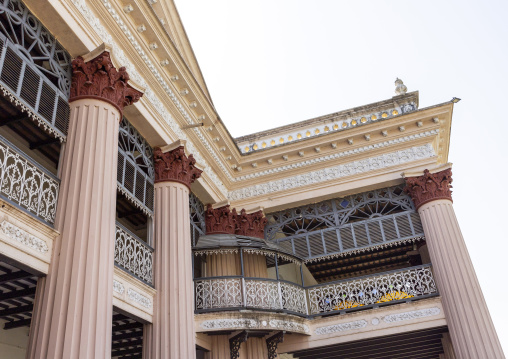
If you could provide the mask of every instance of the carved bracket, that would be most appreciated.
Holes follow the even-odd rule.
[[[192,155],[187,156],[184,151],[184,146],[180,146],[168,152],[164,152],[159,148],[155,148],[154,153],[155,183],[168,181],[173,182],[179,182],[184,184],[190,188],[190,185],[201,176],[202,170],[195,167],[196,161]]]
[[[143,94],[137,90],[128,85],[129,77],[124,66],[117,70],[113,64],[109,52],[105,51],[98,56],[87,62],[80,56],[72,61],[72,77],[69,102],[83,98],[96,98],[110,103],[118,109],[121,116],[125,106],[131,105],[139,100]]]
[[[230,351],[231,359],[238,359],[240,355],[239,351],[242,343],[247,341],[248,337],[248,332],[246,331],[242,331],[242,332],[235,336],[229,339],[230,345]]]
[[[278,344],[283,342],[284,338],[284,331],[282,331],[266,339],[266,342],[268,350],[268,359],[277,359],[277,350]]]
[[[406,184],[404,191],[411,196],[417,209],[424,204],[435,200],[446,199],[452,201],[451,190],[452,176],[452,172],[450,168],[436,173],[430,173],[429,170],[424,170],[424,174],[422,176],[405,178]]]
[[[229,205],[214,209],[213,209],[211,205],[208,205],[205,216],[206,234],[235,234],[260,238],[264,238],[264,228],[268,221],[261,210],[253,213],[247,214],[244,208],[238,214],[235,208],[231,210]]]

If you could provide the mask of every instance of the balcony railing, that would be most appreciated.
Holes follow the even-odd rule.
[[[53,225],[55,220],[59,188],[60,183],[57,177],[52,174],[32,160],[25,154],[5,139],[0,136],[0,196],[12,204],[37,217],[48,224]]]
[[[114,260],[116,265],[147,284],[153,287],[153,248],[151,247],[135,235],[124,227],[117,223],[116,225],[115,254]]]
[[[392,271],[364,277],[351,279],[308,287],[304,287],[284,281],[255,278],[245,278],[237,276],[206,278],[195,279],[195,306],[196,312],[218,311],[222,310],[255,309],[290,313],[302,316],[313,316],[330,314],[335,312],[350,311],[362,308],[378,306],[390,303],[420,299],[438,294],[431,269],[428,264],[408,269]]]

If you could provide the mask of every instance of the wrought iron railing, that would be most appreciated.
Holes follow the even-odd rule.
[[[195,279],[195,306],[196,312],[200,312],[224,310],[253,309],[286,312],[302,316],[314,316],[378,306],[390,303],[420,299],[438,294],[430,265],[423,265],[407,269],[392,271],[364,277],[307,287],[303,287],[289,282],[257,278],[244,278],[240,276],[214,277]]]
[[[153,287],[153,248],[147,244],[138,237],[124,227],[117,223],[116,225],[115,248],[115,255],[114,259],[116,265],[147,284]]]
[[[0,136],[0,196],[17,207],[35,216],[48,224],[53,225],[55,220],[60,182],[58,178],[39,165],[28,156],[9,142],[4,138]]]

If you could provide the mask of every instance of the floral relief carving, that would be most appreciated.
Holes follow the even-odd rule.
[[[113,280],[113,291],[121,295],[123,294],[125,290],[124,285],[120,282],[116,280]]]
[[[127,292],[127,295],[130,300],[148,309],[152,308],[152,301],[147,297],[130,288],[129,288]]]
[[[2,232],[9,237],[26,246],[39,252],[44,254],[48,252],[49,248],[46,242],[43,240],[30,234],[22,229],[4,220],[0,225]]]
[[[434,200],[445,199],[452,201],[451,190],[452,176],[452,172],[450,168],[436,173],[431,173],[426,168],[423,175],[418,177],[406,177],[406,186],[404,189],[412,198],[417,209],[424,204]]]
[[[192,155],[186,156],[183,146],[180,146],[175,149],[164,153],[160,148],[155,148],[154,153],[155,179],[155,183],[168,181],[175,182],[179,182],[184,184],[190,188],[190,185],[201,176],[202,171],[196,167],[196,161]]]
[[[208,234],[234,234],[253,237],[264,238],[264,228],[267,223],[267,220],[261,210],[253,213],[247,214],[244,208],[242,209],[239,215],[234,207],[231,211],[229,204],[219,208],[213,209],[211,205],[208,205],[205,216],[206,232]]]
[[[440,309],[436,307],[425,309],[420,310],[405,312],[396,314],[388,315],[382,318],[386,323],[390,323],[409,320],[422,318],[425,317],[438,315],[440,313]]]
[[[359,320],[357,321],[350,322],[339,324],[329,326],[321,327],[320,327],[315,330],[315,334],[318,335],[333,334],[331,333],[340,332],[354,330],[363,328],[367,326],[367,322],[364,320]]]
[[[109,52],[105,51],[94,59],[87,62],[80,56],[72,61],[72,78],[69,101],[76,100],[82,98],[98,98],[114,105],[122,113],[125,106],[131,105],[139,100],[143,94],[129,85],[128,86],[129,76],[124,66],[118,70],[113,66]]]

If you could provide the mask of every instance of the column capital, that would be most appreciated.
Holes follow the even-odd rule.
[[[405,177],[406,186],[403,190],[411,196],[417,209],[426,203],[441,199],[446,199],[452,201],[452,193],[451,189],[452,177],[452,172],[449,166],[446,169],[432,173],[427,169],[424,170],[423,175]]]
[[[210,203],[207,207],[205,218],[206,230],[206,234],[234,234],[253,237],[264,238],[264,228],[267,222],[262,210],[251,213],[249,213],[243,208],[238,215],[238,213],[234,207],[231,211],[229,204],[215,209]]]
[[[182,145],[173,149],[163,152],[163,149],[157,147],[154,151],[155,183],[164,182],[179,182],[186,185],[190,190],[190,185],[201,176],[202,171],[196,167],[196,161],[192,155],[187,156],[185,153],[184,146]]]
[[[139,101],[143,94],[141,91],[128,84],[129,76],[124,66],[117,69],[113,63],[110,49],[104,44],[98,48],[85,56],[79,56],[72,61],[72,78],[69,101],[70,102],[85,98],[89,98],[101,100],[110,103],[116,107],[122,116],[124,107]]]

